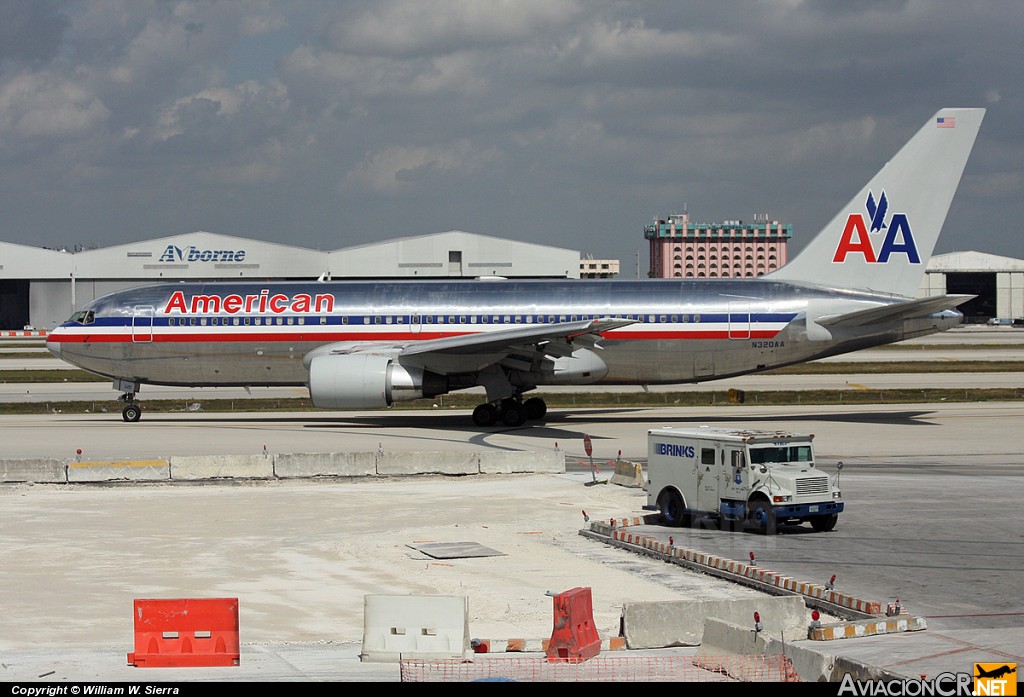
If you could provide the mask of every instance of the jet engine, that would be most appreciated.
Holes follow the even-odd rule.
[[[393,357],[368,353],[328,354],[314,357],[309,364],[309,389],[312,402],[317,408],[350,409],[375,408],[389,406],[395,402],[434,396],[448,392],[448,382],[445,376],[414,367],[404,367],[394,361]]]

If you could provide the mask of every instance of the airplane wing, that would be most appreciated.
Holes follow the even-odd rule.
[[[636,320],[613,318],[586,320],[533,325],[410,342],[341,342],[322,347],[310,355],[372,353],[387,354],[441,373],[478,371],[489,365],[514,362],[523,368],[523,362],[531,364],[546,357],[556,358],[570,356],[577,348],[597,348],[603,332],[633,324]]]
[[[846,313],[822,316],[815,319],[818,324],[828,327],[857,327],[884,322],[921,317],[937,312],[952,309],[977,296],[971,295],[945,295],[917,299],[901,303],[872,308]]]
[[[571,343],[578,347],[594,348],[604,332],[632,324],[634,320],[604,318],[600,319],[533,325],[483,333],[470,334],[416,342],[403,348],[399,355],[406,356],[428,353],[489,353],[539,344],[552,346],[552,351],[548,355],[568,355],[572,353],[572,349],[563,354],[555,349],[554,345]]]

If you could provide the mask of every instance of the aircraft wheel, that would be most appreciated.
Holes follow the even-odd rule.
[[[748,516],[747,520],[752,523],[755,529],[767,535],[774,535],[776,532],[776,519],[774,510],[764,501],[753,501],[748,506]]]
[[[122,417],[125,422],[138,422],[141,418],[142,411],[141,407],[135,404],[129,404],[124,407],[122,411]]]
[[[525,410],[521,404],[513,400],[508,400],[502,405],[501,414],[502,421],[505,425],[514,427],[523,425],[526,420],[526,415]]]
[[[529,420],[538,420],[543,418],[546,414],[547,408],[546,403],[542,398],[534,397],[524,401],[523,407],[525,410],[526,418]]]
[[[497,410],[493,405],[485,403],[477,406],[474,410],[472,416],[474,424],[481,427],[485,427],[493,425],[498,420],[498,414]]]

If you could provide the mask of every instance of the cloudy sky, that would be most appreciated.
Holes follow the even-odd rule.
[[[52,247],[104,246],[200,230],[320,249],[454,230],[572,248],[599,258],[621,258],[624,276],[648,267],[643,225],[686,208],[696,221],[749,220],[761,213],[793,226],[797,249],[940,107],[984,106],[989,110],[936,251],[972,250],[1024,258],[1024,3],[1019,0],[664,0],[346,0],[342,1],[4,0],[0,2],[0,241]]]

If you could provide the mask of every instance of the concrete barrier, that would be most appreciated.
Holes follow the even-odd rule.
[[[617,460],[615,464],[614,472],[610,479],[610,483],[632,488],[642,488],[645,484],[645,480],[641,464],[621,460]]]
[[[771,636],[763,632],[756,632],[750,627],[715,619],[708,619],[705,629],[705,638],[694,662],[699,664],[701,660],[713,662],[717,658],[733,655],[785,655],[801,681],[808,682],[839,682],[847,673],[857,680],[882,680],[903,679],[898,675],[853,659],[839,657],[804,647],[794,646],[791,642],[796,638],[788,634],[784,637]],[[743,674],[732,674],[735,679],[744,680]],[[710,670],[714,665],[706,665]]]
[[[502,451],[486,450],[479,453],[479,472],[483,474],[547,473],[561,474],[565,472],[565,459],[563,451]]]
[[[226,478],[272,478],[274,474],[273,458],[263,455],[228,455],[220,456],[210,455],[208,456],[171,456],[170,461],[170,479],[175,480],[196,480]]]
[[[69,463],[67,467],[67,481],[73,483],[101,482],[114,481],[157,481],[170,479],[170,468],[167,460],[128,460],[124,461],[86,461]]]
[[[901,633],[911,631],[922,631],[927,629],[927,623],[925,618],[906,615],[891,617],[877,617],[829,625],[824,625],[811,629],[808,638],[814,640],[825,641],[885,634]]]
[[[629,649],[648,649],[704,645],[707,622],[711,620],[723,621],[754,630],[754,612],[759,612],[763,629],[761,633],[767,636],[788,637],[793,640],[807,638],[807,611],[803,598],[797,596],[767,597],[761,598],[728,600],[649,602],[624,603],[622,611],[622,633]]]
[[[0,459],[0,482],[80,483],[128,480],[195,480],[237,478],[259,479],[286,478],[389,476],[427,474],[461,475],[535,473],[565,473],[565,457],[562,451],[484,451],[478,452],[445,451],[376,453],[372,452],[306,453],[286,453],[278,454],[173,456],[166,460],[91,461],[66,463],[62,460],[48,458]]]
[[[468,598],[456,596],[408,596],[366,595],[364,599],[364,632],[360,659],[364,662],[398,662],[404,658],[443,659],[469,659],[473,652],[468,627]]]
[[[274,475],[280,478],[308,478],[320,476],[358,477],[376,475],[376,454],[371,452],[341,452],[339,453],[282,453],[274,456],[273,467]]]
[[[58,459],[50,458],[32,458],[30,459],[0,459],[0,482],[11,483],[25,482],[44,483],[63,483],[67,480],[64,462]]]
[[[377,454],[376,471],[378,475],[392,476],[399,475],[432,474],[461,475],[479,474],[479,455],[475,452],[441,451],[417,451],[405,452],[397,451]]]

